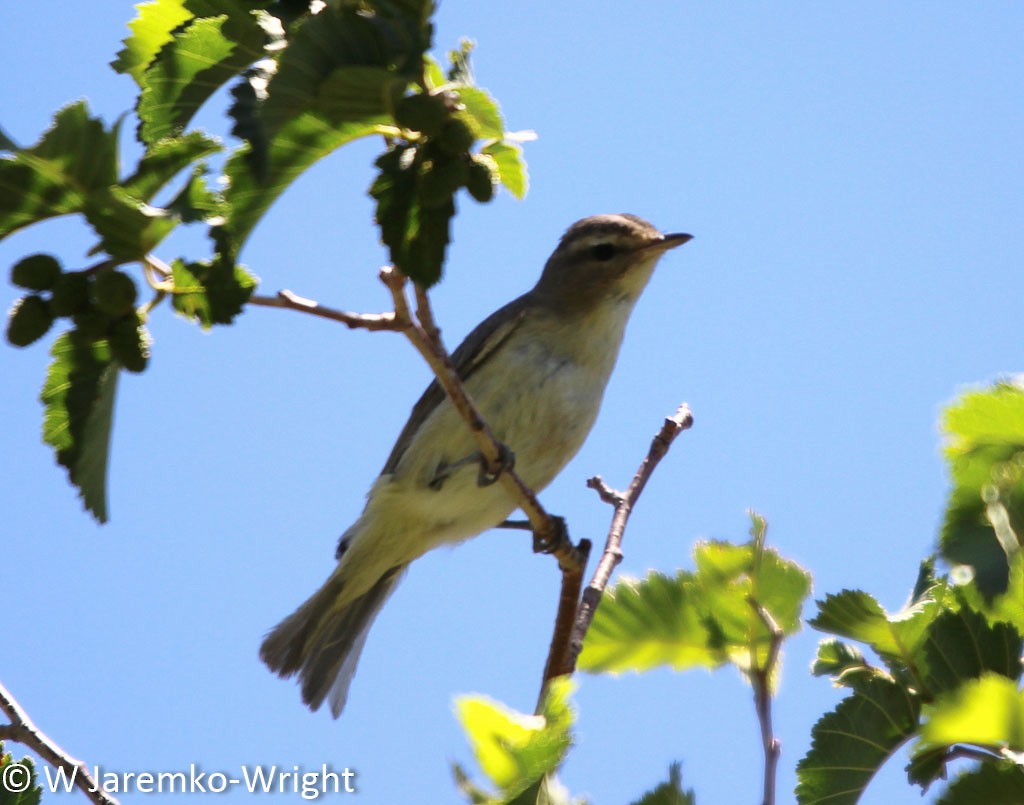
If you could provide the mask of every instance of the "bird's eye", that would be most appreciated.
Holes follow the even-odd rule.
[[[605,242],[594,245],[590,251],[593,258],[599,261],[606,261],[610,259],[614,256],[616,249],[613,244]]]

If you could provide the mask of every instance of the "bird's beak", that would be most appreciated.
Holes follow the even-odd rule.
[[[675,248],[684,244],[693,239],[692,235],[684,233],[665,234],[660,240],[655,241],[646,247],[656,251],[663,252]]]

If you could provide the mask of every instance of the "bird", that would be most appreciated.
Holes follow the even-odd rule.
[[[467,391],[497,439],[512,453],[516,472],[533,491],[543,490],[578,452],[595,422],[632,311],[662,255],[692,239],[685,233],[664,234],[643,218],[629,214],[604,214],[584,218],[568,228],[547,261],[535,286],[483,320],[452,354],[452,362]],[[340,717],[371,625],[410,563],[434,547],[459,543],[503,523],[517,509],[517,501],[502,484],[487,482],[473,435],[435,379],[420,397],[367,497],[363,512],[339,539],[335,567],[320,589],[266,635],[259,650],[262,661],[282,679],[298,674],[303,702],[316,712],[328,700],[333,717]]]

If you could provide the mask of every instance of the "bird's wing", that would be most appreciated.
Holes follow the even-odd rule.
[[[527,294],[512,301],[492,314],[477,326],[451,355],[453,364],[460,379],[464,382],[488,360],[494,355],[520,325],[525,317],[527,308]],[[435,379],[427,388],[415,405],[384,466],[382,474],[393,472],[420,426],[445,398],[445,392]]]

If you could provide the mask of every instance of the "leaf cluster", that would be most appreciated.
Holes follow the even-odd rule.
[[[457,192],[464,188],[478,201],[490,201],[499,182],[520,197],[527,187],[520,146],[507,136],[496,101],[472,83],[468,44],[450,54],[451,68],[446,76],[431,57],[433,0],[335,0],[328,4],[288,0],[153,0],[141,4],[111,68],[131,78],[138,87],[135,134],[145,151],[129,171],[119,165],[119,139],[124,117],[108,127],[81,100],[59,111],[37,143],[25,148],[0,134],[0,239],[57,216],[80,215],[96,234],[93,264],[64,267],[56,255],[37,255],[21,261],[11,269],[14,284],[29,291],[11,307],[6,336],[13,346],[26,346],[42,338],[59,318],[69,319],[70,328],[58,339],[43,396],[46,422],[64,422],[61,434],[47,424],[45,435],[94,517],[106,520],[105,473],[115,382],[106,378],[122,369],[141,373],[147,366],[151,341],[147,328],[151,311],[167,298],[176,312],[206,328],[232,323],[254,291],[258,280],[236,261],[250,234],[279,195],[306,170],[336,148],[369,135],[382,136],[383,148],[371,193],[377,203],[377,223],[395,264],[424,287],[440,279]],[[222,140],[190,127],[196,114],[223,87],[229,87],[231,131],[241,142],[226,152]],[[181,256],[165,262],[152,254],[179,225],[208,226],[211,256]],[[220,159],[220,175],[211,182],[208,158]],[[59,394],[50,389],[53,376],[71,385]],[[135,265],[135,279],[123,269]]]
[[[941,796],[941,803],[1020,802],[1024,784],[1024,695],[1021,689],[1024,642],[1024,562],[1019,535],[1024,518],[1019,474],[1024,446],[1024,391],[1016,382],[967,392],[947,408],[943,418],[952,486],[940,538],[941,551],[954,566],[949,577],[936,577],[933,562],[924,562],[908,603],[891,615],[867,592],[846,590],[818,602],[819,613],[809,624],[836,637],[822,642],[812,671],[849,690],[847,697],[813,727],[813,747],[799,765],[799,802],[855,802],[882,764],[905,742],[914,741],[907,779],[925,788],[946,775],[948,763],[963,756],[986,762],[965,771]],[[879,660],[873,663],[849,639],[867,647]]]

